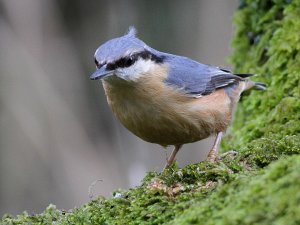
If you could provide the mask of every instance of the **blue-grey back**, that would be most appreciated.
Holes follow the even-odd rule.
[[[165,60],[169,67],[169,72],[167,80],[165,82],[169,85],[171,85],[183,90],[184,91],[189,94],[196,95],[206,95],[211,93],[215,90],[219,88],[228,86],[241,80],[241,78],[233,74],[228,71],[225,71],[217,67],[204,64],[197,62],[186,57],[179,56],[167,54],[165,54]]]

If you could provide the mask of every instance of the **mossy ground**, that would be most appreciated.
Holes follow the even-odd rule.
[[[233,42],[234,52],[231,59],[237,72],[258,73],[257,80],[267,83],[269,87],[266,92],[252,92],[245,95],[239,105],[234,124],[230,129],[230,134],[223,143],[223,148],[227,150],[234,150],[240,152],[237,157],[227,156],[215,164],[207,162],[191,165],[181,169],[175,165],[163,173],[148,173],[141,186],[125,191],[116,191],[113,198],[105,199],[101,197],[79,208],[67,212],[58,210],[52,204],[40,215],[30,215],[26,213],[14,217],[7,215],[3,217],[1,224],[231,224],[300,224],[300,82],[300,0],[246,0],[241,2],[240,8],[235,15],[236,35]]]

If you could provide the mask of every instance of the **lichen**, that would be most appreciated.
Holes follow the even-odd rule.
[[[24,213],[15,217],[6,214],[1,221],[2,224],[156,224],[289,224],[300,224],[300,154],[300,35],[300,0],[243,0],[235,16],[236,32],[233,42],[234,51],[231,60],[237,72],[254,73],[258,75],[254,79],[268,84],[268,90],[264,92],[252,91],[244,95],[236,113],[235,120],[222,144],[224,150],[234,150],[239,152],[237,157],[227,156],[216,163],[204,162],[187,166],[181,169],[176,164],[162,173],[150,172],[146,175],[140,186],[127,190],[116,190],[111,198],[99,197],[87,204],[69,211],[58,210],[52,204],[40,215],[31,215]]]

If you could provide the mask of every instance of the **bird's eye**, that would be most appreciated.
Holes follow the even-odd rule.
[[[106,67],[109,70],[114,70],[118,68],[124,68],[129,67],[134,64],[137,59],[137,56],[136,55],[132,55],[128,57],[124,57],[114,62],[108,63]]]
[[[134,63],[136,58],[133,56],[128,56],[130,57],[125,57],[118,60],[115,64],[117,68],[124,68],[129,67]]]
[[[124,62],[124,66],[127,67],[131,66],[134,62],[134,58],[131,56],[126,58],[125,58]]]

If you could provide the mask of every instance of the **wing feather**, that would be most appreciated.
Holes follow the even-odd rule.
[[[228,70],[220,69],[217,67],[199,63],[188,58],[184,57],[171,55],[166,55],[165,60],[169,65],[169,72],[168,77],[165,82],[169,85],[174,86],[184,91],[188,94],[200,96],[209,94],[220,88],[224,88],[244,79],[233,74]]]

